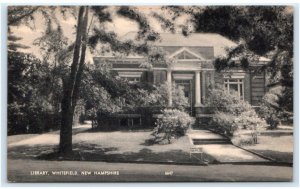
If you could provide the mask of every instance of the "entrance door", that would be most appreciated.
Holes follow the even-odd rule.
[[[184,94],[184,95],[187,99],[188,97],[189,107],[187,107],[187,111],[192,115],[192,106],[193,108],[192,103],[193,96],[192,89],[192,80],[175,80],[176,86],[181,86],[183,88]]]

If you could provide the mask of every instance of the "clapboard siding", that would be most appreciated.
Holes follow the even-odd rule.
[[[252,87],[252,92],[260,92],[264,93],[264,88],[256,87]]]
[[[252,83],[259,84],[264,84],[264,79],[262,78],[252,78]]]
[[[252,83],[252,88],[260,88],[262,86],[261,83],[261,82],[257,83]]]
[[[264,92],[252,92],[252,98],[256,97],[261,98],[264,94]]]
[[[259,105],[259,104],[265,93],[265,81],[264,74],[251,74],[251,104],[254,105]]]
[[[257,101],[261,100],[261,96],[254,96],[253,95],[252,100],[256,100]]]

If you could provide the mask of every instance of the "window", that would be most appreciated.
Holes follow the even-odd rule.
[[[129,82],[130,83],[135,83],[140,82],[141,78],[141,76],[142,72],[135,72],[135,71],[133,72],[119,71],[118,74],[121,78]]]
[[[244,100],[244,80],[239,78],[240,79],[231,78],[229,79],[225,78],[224,82],[224,86],[225,90],[228,90],[229,92],[233,92],[239,96],[241,100]]]

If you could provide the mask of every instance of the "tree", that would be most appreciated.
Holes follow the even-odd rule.
[[[241,66],[245,69],[254,72],[262,72],[266,71],[270,77],[269,80],[270,82],[269,87],[280,85],[284,87],[285,91],[281,99],[286,99],[284,104],[281,104],[282,111],[292,111],[293,99],[293,22],[293,12],[292,7],[288,6],[209,6],[201,7],[193,6],[189,7],[171,6],[167,6],[163,8],[169,10],[169,14],[172,15],[169,19],[158,16],[169,30],[172,31],[172,21],[176,20],[179,15],[185,14],[190,16],[189,22],[182,26],[182,34],[187,35],[192,32],[203,32],[218,33],[234,41],[238,44],[235,48],[228,49],[227,57],[217,58],[215,62],[215,68],[219,71],[237,66]],[[260,55],[271,59],[268,63],[263,66],[251,66],[259,61]],[[188,24],[193,25],[192,30]],[[233,60],[239,58],[239,61]]]
[[[229,50],[227,58],[221,59],[217,59],[215,66],[219,69],[223,69],[234,66],[232,59],[234,57],[243,57],[240,63],[244,69],[251,69],[249,62],[253,63],[258,62],[260,56],[264,56],[270,59],[268,63],[253,71],[260,72],[266,71],[270,77],[269,87],[280,85],[284,87],[286,92],[281,97],[287,100],[281,107],[283,111],[292,111],[293,97],[292,93],[293,89],[293,16],[291,7],[279,6],[212,6],[204,8],[202,11],[192,15],[192,20],[194,23],[196,32],[212,32],[221,34],[238,43],[237,47]]]
[[[95,47],[98,42],[108,43],[113,51],[124,53],[136,52],[137,53],[143,53],[147,52],[147,44],[136,45],[131,41],[121,42],[116,39],[117,35],[112,32],[108,33],[103,30],[94,27],[94,35],[89,38],[87,32],[89,10],[93,10],[99,21],[111,21],[110,14],[103,11],[106,7],[80,7],[79,9],[75,45],[74,43],[73,60],[71,66],[71,71],[68,80],[64,82],[64,90],[62,102],[62,118],[61,125],[60,144],[59,151],[63,154],[70,154],[72,151],[72,126],[74,110],[79,93],[80,84],[85,62],[85,55],[88,41],[92,47]],[[157,33],[152,31],[146,19],[134,10],[128,7],[120,7],[117,11],[117,13],[135,21],[140,25],[139,39],[143,38],[146,40],[156,40]]]
[[[72,123],[74,111],[79,94],[80,85],[85,63],[86,62],[85,57],[87,47],[96,48],[97,44],[101,43],[108,46],[111,51],[127,54],[132,53],[147,54],[149,51],[149,46],[146,41],[154,41],[159,39],[158,34],[152,30],[145,16],[139,12],[136,8],[123,6],[114,8],[113,11],[117,14],[136,22],[139,26],[140,31],[138,33],[137,39],[140,43],[135,43],[131,40],[123,41],[119,41],[116,33],[107,31],[100,25],[103,23],[112,21],[110,10],[106,7],[102,6],[94,6],[90,7],[86,6],[82,6],[77,8],[71,7],[59,7],[59,12],[64,14],[69,11],[72,13],[78,11],[76,30],[76,36],[74,44],[69,45],[66,51],[70,50],[73,51],[72,59],[69,73],[66,73],[63,79],[63,92],[61,104],[62,109],[61,114],[61,127],[59,151],[62,155],[69,155],[72,151]],[[10,7],[8,12],[9,14],[8,19],[9,26],[13,26],[23,24],[30,25],[30,22],[35,20],[35,14],[41,14],[49,25],[53,20],[59,27],[59,19],[56,18],[56,14],[58,7],[24,7]],[[97,21],[91,21],[92,24],[88,27],[88,19],[89,15],[93,15],[92,18],[96,17]],[[89,36],[90,26],[93,25],[92,34]]]
[[[62,103],[61,102],[62,112],[61,123],[60,136],[60,140],[59,151],[64,154],[68,154],[72,152],[72,129],[73,117],[77,99],[78,95],[78,91],[80,83],[83,70],[83,66],[85,62],[85,58],[87,38],[86,33],[87,29],[88,15],[88,7],[80,7],[79,9],[77,27],[75,44],[74,49],[73,60],[71,66],[71,71],[69,77],[65,80],[63,80],[64,84]]]
[[[34,56],[32,54],[15,51],[9,51],[8,54],[8,134],[33,133],[39,133],[45,130],[53,129],[53,125],[58,125],[54,122],[57,115],[55,108],[51,100],[51,95],[53,92],[51,89],[51,84],[53,81],[50,72],[51,68],[47,64],[43,64]]]

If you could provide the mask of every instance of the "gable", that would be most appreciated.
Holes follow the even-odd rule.
[[[182,48],[177,51],[173,53],[168,57],[173,58],[180,60],[205,60],[205,58],[201,55],[192,51],[187,48],[184,47]]]
[[[184,51],[180,53],[175,56],[177,60],[178,59],[195,59],[199,58],[191,54],[186,51]]]

